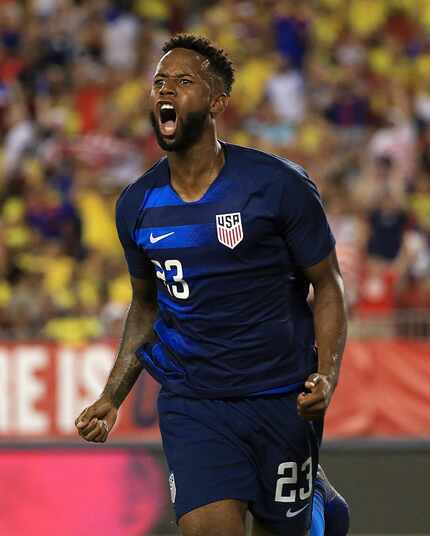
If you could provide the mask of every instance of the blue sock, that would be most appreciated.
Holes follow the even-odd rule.
[[[310,536],[324,536],[325,528],[324,505],[324,500],[319,490],[315,490],[314,493],[312,509],[312,519],[310,532]]]
[[[311,531],[311,536],[347,536],[349,528],[350,515],[348,503],[344,499],[329,482],[322,467],[319,464],[317,474],[314,485],[314,504]],[[318,532],[320,524],[315,517],[320,516],[321,508],[323,512],[323,527],[322,532]],[[312,531],[315,519],[315,532]]]
[[[348,504],[346,502],[343,497],[338,494],[326,505],[325,513],[326,521],[326,532],[327,536],[346,536],[349,529],[349,517],[350,517]]]

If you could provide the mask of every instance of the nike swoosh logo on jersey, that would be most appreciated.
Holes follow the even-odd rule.
[[[309,503],[302,507],[301,509],[292,511],[291,508],[288,509],[285,516],[289,518],[294,517],[299,514],[306,509],[309,505]]]
[[[154,244],[174,234],[174,232],[170,232],[156,237],[154,236],[153,235],[151,231],[150,238],[150,243],[153,244]]]

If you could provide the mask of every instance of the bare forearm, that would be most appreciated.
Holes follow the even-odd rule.
[[[343,283],[335,250],[333,249],[329,256],[318,263],[306,269],[305,273],[314,288],[314,322],[316,339],[318,346],[318,373],[311,374],[305,382],[305,391],[299,394],[297,399],[299,414],[307,420],[312,420],[322,418],[329,405],[333,393],[338,381],[342,357],[346,339],[347,330],[346,309],[344,296]]]
[[[316,286],[315,290],[314,311],[314,321],[316,338],[318,346],[318,357],[319,361],[318,372],[329,376],[333,384],[336,385],[338,378],[347,335],[347,320],[342,278],[339,275],[335,282],[331,282],[320,286]]]
[[[155,307],[148,305],[143,305],[136,300],[133,300],[128,313],[120,346],[118,354],[105,386],[102,396],[109,398],[117,408],[119,407],[132,388],[142,370],[142,366],[135,354],[138,347],[147,342],[151,342],[154,336],[152,328],[155,316]]]

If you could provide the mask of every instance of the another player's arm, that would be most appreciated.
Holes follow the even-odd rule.
[[[116,420],[118,409],[132,388],[142,370],[142,366],[135,354],[138,347],[154,339],[153,326],[157,308],[156,299],[156,286],[154,277],[142,279],[131,277],[132,291],[132,299],[126,320],[121,342],[117,357],[110,373],[105,387],[99,399],[81,413],[75,423],[79,433],[86,441],[101,442],[105,441]]]
[[[324,415],[338,381],[341,362],[346,340],[347,330],[347,321],[343,282],[334,249],[327,258],[315,265],[304,270],[307,277],[311,282],[314,288],[314,321],[316,338],[318,346],[318,373],[311,375],[305,385],[307,393],[301,393],[298,398],[298,409],[301,415],[308,419],[315,419]]]

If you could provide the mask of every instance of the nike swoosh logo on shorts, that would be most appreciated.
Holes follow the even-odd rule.
[[[286,513],[286,517],[289,518],[294,517],[299,514],[306,509],[309,505],[309,503],[302,507],[301,509],[292,511],[291,508],[288,509]]]
[[[154,244],[174,234],[174,232],[170,232],[156,237],[154,236],[153,235],[151,231],[150,238],[150,243],[153,244]]]

